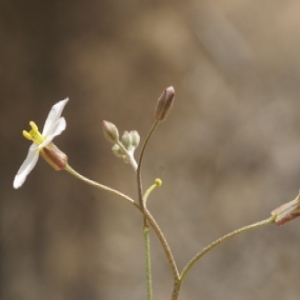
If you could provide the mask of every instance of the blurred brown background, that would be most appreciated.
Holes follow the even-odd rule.
[[[91,0],[41,1],[1,0],[0,5],[1,138],[0,277],[0,297],[4,300],[90,300],[145,299],[144,247],[141,229],[142,221],[138,212],[125,202],[85,185],[64,172],[56,172],[41,159],[20,190],[12,190],[13,178],[26,155],[29,144],[20,134],[32,119],[42,127],[50,107],[56,102],[68,96],[70,100],[63,114],[67,120],[67,129],[55,143],[68,154],[71,165],[83,174],[135,197],[136,191],[133,170],[112,155],[111,146],[102,136],[101,120],[106,119],[116,123],[121,131],[136,129],[144,137],[153,120],[153,111],[159,94],[167,85],[174,85],[177,93],[175,105],[167,121],[163,123],[151,141],[143,167],[144,188],[149,186],[156,177],[163,178],[164,185],[153,194],[149,204],[172,247],[180,270],[195,253],[222,234],[267,217],[272,209],[296,196],[300,187],[300,59],[300,2],[295,0],[240,1],[230,0],[143,1]],[[180,299],[252,299],[298,299],[300,292],[298,280],[300,275],[299,250],[300,244],[299,219],[280,228],[269,226],[240,236],[216,249],[204,258],[186,278]],[[152,240],[155,299],[170,299],[172,285],[170,269],[154,234]]]

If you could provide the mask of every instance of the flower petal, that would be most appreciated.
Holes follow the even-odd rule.
[[[13,186],[16,189],[22,186],[27,176],[35,166],[38,160],[39,156],[39,154],[37,150],[37,146],[34,144],[33,143],[30,147],[26,158],[21,166],[18,171],[17,174],[14,179]]]
[[[65,118],[62,117],[55,122],[56,123],[51,124],[51,126],[48,131],[48,134],[44,137],[46,137],[45,141],[38,146],[38,149],[41,149],[46,146],[52,141],[55,136],[59,135],[64,131],[66,127],[66,123]]]
[[[50,111],[45,122],[44,127],[42,133],[43,136],[47,136],[49,133],[49,131],[54,123],[59,120],[60,117],[65,106],[69,99],[67,98],[65,99],[60,101],[53,106]]]

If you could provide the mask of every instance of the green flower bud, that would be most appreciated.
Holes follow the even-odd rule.
[[[118,147],[120,146],[116,144],[112,147],[112,151],[114,154],[115,155],[120,158],[123,158],[124,154],[120,147]]]
[[[128,149],[131,147],[132,143],[132,138],[129,132],[128,131],[124,131],[124,132],[122,136],[121,141],[125,148]]]
[[[140,142],[140,137],[138,132],[134,130],[135,131],[131,131],[130,133],[132,141],[131,143],[134,148],[137,148]]]
[[[112,123],[104,120],[103,123],[103,130],[104,136],[109,142],[113,143],[117,143],[119,140],[119,132],[116,126]]]

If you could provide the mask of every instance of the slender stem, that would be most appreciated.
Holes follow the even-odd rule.
[[[71,167],[72,166],[67,165],[64,169],[72,175],[86,183],[97,188],[108,192],[118,196],[121,198],[134,205],[138,208],[138,206],[133,199],[126,195],[120,192],[119,191],[102,184],[99,183],[95,181],[91,180],[80,174]]]
[[[144,236],[145,245],[146,253],[146,273],[147,291],[147,298],[148,300],[152,300],[153,298],[152,278],[151,261],[151,254],[150,243],[149,228],[148,226],[144,226],[143,230]]]
[[[137,177],[138,197],[139,203],[143,216],[144,223],[143,226],[143,230],[145,243],[146,259],[146,272],[147,290],[147,294],[148,300],[152,300],[152,283],[151,262],[150,241],[149,228],[146,213],[145,203],[143,194],[141,176],[141,165],[145,149],[150,138],[155,129],[158,124],[154,124],[151,129],[147,136],[142,148],[137,168]],[[157,228],[159,233],[161,231],[160,230],[159,226],[156,226],[156,230]]]
[[[79,179],[93,186],[98,188],[109,192],[121,197],[122,198],[128,201],[135,206],[140,210],[142,210],[141,209],[138,204],[135,203],[134,200],[120,192],[104,185],[98,183],[83,176],[74,170],[71,166],[67,165],[64,169]],[[147,290],[147,294],[148,300],[152,300],[152,284],[151,263],[150,243],[149,232],[149,227],[144,226],[144,227],[143,231],[144,235],[146,254],[146,270]]]
[[[144,235],[146,254],[146,273],[147,289],[147,293],[148,299],[152,300],[153,296],[152,280],[151,261],[151,260],[150,239],[148,222],[146,222],[143,229]],[[145,208],[146,206],[146,202],[149,196],[153,190],[157,187],[162,185],[162,181],[159,179],[155,179],[155,183],[149,187],[146,191],[143,196],[143,200],[145,204]]]
[[[146,272],[147,286],[147,290],[148,300],[150,299],[152,300],[152,284],[151,263],[150,240],[148,221],[149,220],[147,220],[145,203],[143,193],[141,175],[141,167],[142,161],[146,147],[154,131],[158,124],[158,122],[155,122],[149,132],[143,145],[138,163],[137,172],[137,177],[138,197],[139,203],[141,210],[143,214],[143,221],[144,219],[143,230],[144,236],[146,248],[145,247],[146,255]],[[159,226],[157,224],[156,228],[159,235],[161,235]],[[164,244],[161,245],[164,247]],[[166,251],[167,257],[168,255]]]
[[[180,275],[180,283],[174,287],[173,293],[172,300],[176,300],[178,297],[181,285],[187,274],[190,270],[195,264],[197,262],[206,254],[217,246],[230,239],[235,236],[250,230],[255,229],[259,227],[273,223],[275,218],[276,217],[272,216],[262,221],[257,222],[253,224],[245,226],[232,232],[225,235],[216,240],[209,245],[204,248],[193,257],[186,265],[182,271]]]
[[[181,288],[182,281],[179,277],[179,279],[174,281],[173,290],[171,298],[171,300],[177,300],[179,295],[180,288]]]
[[[145,150],[152,135],[159,124],[159,122],[157,121],[155,121],[152,126],[148,134],[142,147],[141,152],[138,163],[137,173],[137,177],[138,195],[139,201],[141,208],[142,206],[142,211],[144,210],[145,202],[144,204],[143,197],[143,191],[142,186],[141,171],[142,161],[144,156]]]
[[[146,208],[145,214],[144,215],[153,229],[159,240],[162,246],[170,265],[174,278],[179,278],[179,275],[175,261],[169,246],[159,226],[154,218]],[[97,188],[101,190],[107,191],[125,200],[131,204],[140,211],[142,212],[141,207],[133,199],[126,195],[118,191],[94,181],[89,179],[75,171],[71,166],[67,165],[65,169],[68,172],[72,175],[86,183]]]
[[[172,270],[174,281],[177,281],[179,278],[179,274],[178,270],[173,254],[165,237],[164,236],[162,231],[154,218],[150,212],[147,208],[144,200],[143,191],[142,185],[141,172],[142,161],[144,156],[145,150],[152,135],[158,126],[160,122],[156,120],[155,121],[150,129],[148,134],[142,147],[142,148],[138,163],[137,174],[138,197],[141,210],[144,216],[144,227],[146,227],[148,221],[159,239],[167,257],[169,263]]]
[[[173,274],[173,277],[175,281],[179,279],[179,274],[177,266],[173,255],[170,247],[162,231],[154,218],[150,212],[146,207],[144,210],[144,215],[156,234],[164,250],[165,254],[167,258]]]

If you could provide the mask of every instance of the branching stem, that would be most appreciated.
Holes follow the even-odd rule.
[[[186,276],[192,267],[206,254],[219,245],[235,236],[245,232],[251,230],[267,225],[274,223],[275,218],[276,217],[272,216],[264,220],[254,223],[255,224],[248,225],[233,231],[221,237],[210,244],[204,248],[193,257],[186,265],[183,269],[180,275],[180,279],[179,282],[175,282],[172,295],[172,300],[177,300],[181,286]]]
[[[174,259],[170,248],[165,237],[164,236],[159,226],[154,218],[150,212],[146,208],[144,215],[158,238],[162,246],[167,258],[171,268],[174,278],[179,278],[179,273]],[[126,195],[114,189],[89,179],[75,171],[71,166],[67,165],[65,169],[68,172],[72,175],[86,183],[99,189],[106,191],[119,197],[133,205],[137,209],[142,212],[142,210],[138,203],[136,203],[133,199]]]

